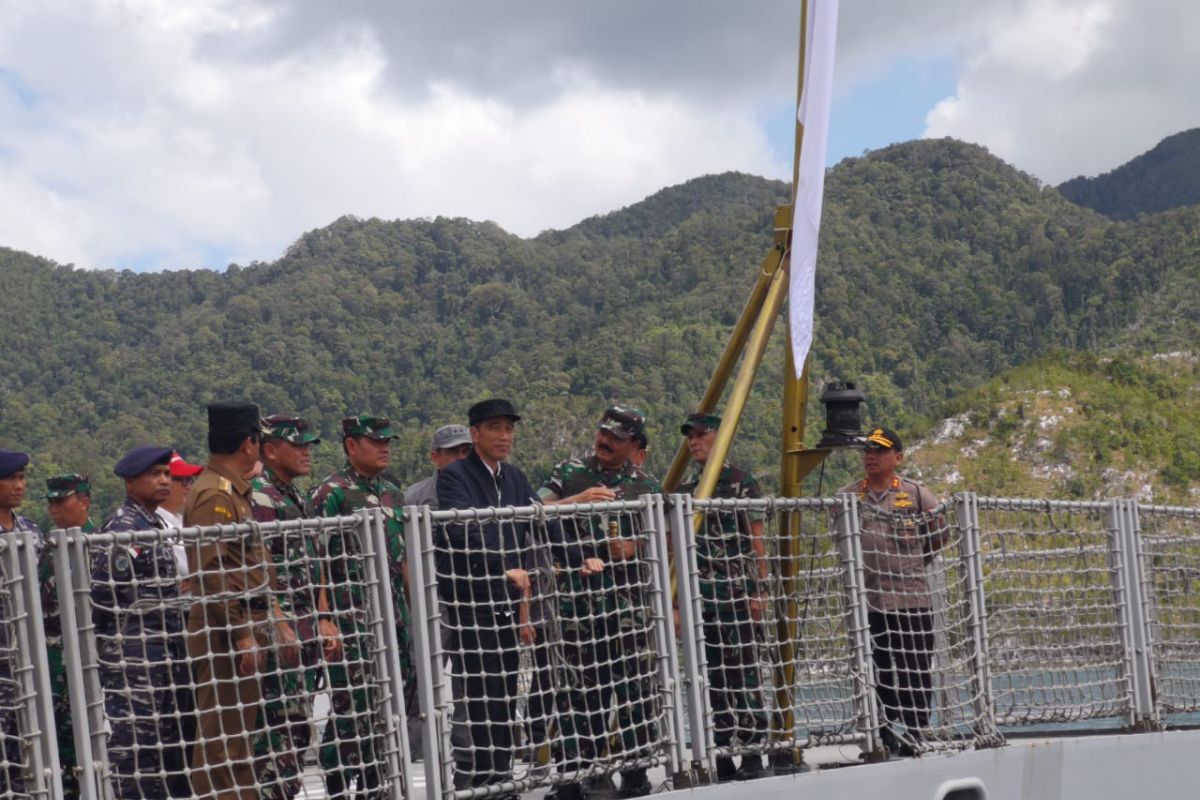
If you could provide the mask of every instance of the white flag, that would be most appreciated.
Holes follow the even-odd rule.
[[[793,235],[790,259],[789,315],[791,339],[796,372],[799,378],[812,342],[816,261],[822,206],[838,10],[838,0],[809,0],[806,25],[807,39],[804,79],[797,117],[803,128],[803,134],[793,221]]]

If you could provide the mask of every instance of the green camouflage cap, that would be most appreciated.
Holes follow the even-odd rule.
[[[63,498],[73,494],[90,494],[90,482],[88,476],[77,473],[67,473],[48,478],[46,482],[47,487],[46,500]]]
[[[313,431],[311,425],[305,420],[299,416],[279,415],[272,415],[262,419],[262,431],[265,438],[279,439],[295,445],[307,445],[320,443],[320,439]]]
[[[638,409],[631,406],[619,404],[614,404],[607,409],[598,424],[598,429],[607,431],[623,441],[639,437],[644,434],[646,415]]]
[[[694,430],[700,433],[705,433],[719,429],[721,422],[721,415],[709,412],[697,412],[688,415],[685,422],[681,427],[681,433],[686,436],[690,431]]]
[[[390,425],[390,420],[386,417],[380,417],[365,415],[357,415],[344,418],[342,422],[343,433],[345,437],[364,436],[377,440],[387,440],[396,436]]]

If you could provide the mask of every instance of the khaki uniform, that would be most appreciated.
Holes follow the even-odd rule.
[[[192,784],[196,797],[223,800],[255,800],[258,796],[253,759],[253,734],[259,712],[260,690],[258,676],[241,676],[237,669],[237,640],[253,635],[256,625],[269,619],[273,573],[270,557],[259,539],[218,539],[206,537],[189,546],[189,566],[194,575],[197,599],[190,612],[187,631],[188,652],[197,686],[195,697],[199,720],[198,740],[192,755]],[[183,514],[186,527],[252,522],[251,485],[247,480],[210,463],[192,488]]]

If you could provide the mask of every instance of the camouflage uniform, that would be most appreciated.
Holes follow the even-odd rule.
[[[18,705],[20,693],[12,671],[12,660],[16,644],[16,634],[11,629],[11,622],[8,618],[9,608],[4,589],[0,589],[0,743],[0,796],[13,797],[22,795],[26,790],[26,778],[27,766]],[[13,511],[13,528],[7,528],[0,524],[0,534],[18,532],[32,532],[37,537],[39,560],[45,546],[41,531],[35,523]],[[8,581],[0,581],[0,586],[6,586]],[[4,578],[1,564],[0,578]]]
[[[368,632],[367,606],[364,594],[365,576],[361,560],[363,548],[352,530],[338,530],[326,534],[323,550],[328,573],[323,582],[330,590],[330,606],[340,630],[345,663],[328,667],[331,708],[320,748],[320,764],[325,771],[328,793],[332,796],[349,789],[355,776],[360,778],[359,792],[376,788],[380,782],[378,767],[384,756],[378,745],[375,718],[380,698],[372,685],[373,669],[370,665],[374,645]],[[381,475],[369,479],[347,464],[310,490],[309,506],[317,516],[332,517],[349,515],[362,508],[382,507],[385,518],[386,541],[401,671],[406,683],[405,702],[415,703],[415,684],[408,639],[409,615],[403,580],[405,553],[402,492],[397,485]],[[342,428],[347,436],[393,437],[389,422],[383,418],[361,416],[344,419]]]
[[[705,649],[716,747],[729,747],[737,741],[743,745],[765,741],[769,726],[764,707],[758,663],[756,636],[758,625],[751,620],[749,599],[766,587],[760,587],[750,529],[751,523],[764,519],[762,512],[708,511],[696,533],[697,562],[705,635]],[[763,496],[759,482],[745,470],[728,462],[723,465],[712,498],[758,498]],[[703,465],[699,465],[690,479],[679,487],[679,492],[693,494],[699,483]],[[720,419],[714,415],[692,415],[698,418],[709,417],[719,426]]]
[[[607,748],[608,698],[601,696],[606,687],[613,687],[625,756],[634,758],[655,739],[653,724],[654,713],[650,679],[654,663],[648,646],[645,601],[641,588],[651,580],[640,554],[628,563],[614,562],[603,573],[585,578],[578,571],[560,572],[558,584],[561,625],[566,661],[571,672],[562,683],[569,688],[559,699],[567,766],[577,766],[603,755]],[[644,494],[661,493],[659,481],[629,461],[619,470],[605,470],[595,454],[582,459],[572,458],[555,466],[538,494],[566,498],[598,485],[613,490],[619,500],[633,500]],[[611,537],[641,540],[640,520],[634,514],[600,515],[563,522],[564,539],[584,545],[584,556],[612,562],[608,544]]]
[[[38,560],[38,576],[49,664],[50,682],[63,790],[66,797],[79,797],[78,769],[64,657],[63,636],[55,573],[55,551],[48,547],[42,551]],[[90,484],[86,476],[72,474],[57,476],[47,480],[47,500],[65,497],[76,492],[84,494],[90,493]],[[80,528],[84,534],[93,533],[98,529],[89,517]]]
[[[170,796],[171,775],[163,776],[171,756],[165,751],[183,747],[176,698],[176,687],[190,685],[191,677],[185,658],[182,604],[176,560],[169,539],[140,543],[111,543],[97,550],[92,561],[92,599],[106,716],[110,725],[108,755],[114,774],[116,798],[160,798]],[[105,523],[101,533],[164,529],[164,523],[157,515],[129,497]]]
[[[284,800],[296,796],[303,787],[303,755],[311,745],[312,692],[316,690],[318,674],[314,669],[321,659],[321,644],[317,629],[317,599],[320,582],[318,545],[311,532],[297,529],[280,532],[265,528],[263,532],[263,541],[275,564],[278,603],[293,625],[300,643],[303,668],[281,670],[274,653],[270,655],[261,683],[262,706],[253,742],[256,775],[262,787],[259,796],[265,800]],[[253,518],[260,523],[299,519],[310,516],[307,503],[295,486],[282,480],[269,467],[251,481]]]

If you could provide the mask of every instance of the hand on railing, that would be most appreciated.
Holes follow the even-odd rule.
[[[768,601],[768,595],[764,592],[756,595],[752,595],[749,599],[749,611],[752,622],[761,622],[763,618],[764,610]]]
[[[617,495],[612,489],[602,486],[594,486],[588,488],[577,494],[562,501],[565,503],[590,503],[607,502],[617,499]]]
[[[581,574],[586,577],[603,572],[605,568],[605,564],[600,558],[585,558],[581,570]]]
[[[318,631],[322,639],[324,658],[328,661],[337,661],[341,655],[341,644],[340,633],[336,624],[330,618],[321,618],[318,622]]]
[[[300,648],[299,641],[292,626],[285,620],[276,621],[275,642],[278,648],[280,662],[287,667],[295,667],[300,665]]]
[[[528,594],[531,589],[531,584],[529,574],[525,569],[519,568],[514,568],[505,571],[505,577],[523,594]]]
[[[239,652],[237,663],[239,675],[247,676],[253,675],[258,670],[266,667],[266,651],[258,647],[254,637],[250,635],[237,639],[236,648]]]

